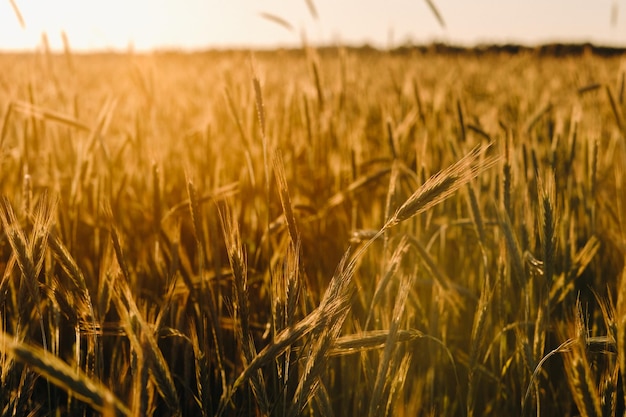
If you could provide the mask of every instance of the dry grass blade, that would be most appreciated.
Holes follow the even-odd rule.
[[[436,6],[432,0],[425,0],[432,13],[433,13],[437,20],[439,24],[442,28],[445,28],[445,22],[441,14]]]
[[[163,216],[161,220],[161,224],[175,214],[179,214],[181,211],[194,209],[194,207],[199,208],[204,203],[211,201],[220,201],[236,195],[239,191],[239,182],[235,182],[220,187],[209,193],[202,195],[198,195],[195,193],[195,189],[193,190],[195,199],[196,206],[192,206],[189,198],[171,207]],[[190,183],[193,188],[193,183],[189,182]]]
[[[354,354],[376,349],[379,349],[384,346],[389,337],[389,330],[372,330],[367,332],[339,337],[335,342],[329,354],[335,356]],[[397,343],[414,341],[422,338],[433,339],[432,336],[427,335],[416,329],[398,329],[395,336]]]
[[[391,167],[386,167],[368,175],[363,175],[348,185],[346,189],[338,192],[329,198],[325,204],[313,218],[322,218],[332,209],[342,204],[347,199],[349,195],[360,189],[364,188],[373,182],[379,179],[391,171]]]
[[[26,28],[25,22],[19,8],[18,7],[15,1],[16,0],[9,0],[15,14],[19,22],[21,27],[24,29]]]
[[[12,103],[12,107],[15,111],[40,120],[48,120],[63,124],[85,131],[90,131],[91,129],[89,126],[70,116],[57,112],[37,106],[27,102],[16,101]]]
[[[423,185],[419,187],[395,213],[387,222],[384,228],[386,229],[428,210],[443,201],[449,197],[465,184],[485,171],[493,166],[497,161],[497,157],[487,157],[481,160],[481,157],[489,147],[489,145],[482,147],[477,147],[451,166],[430,177]]]
[[[317,20],[319,19],[319,16],[313,0],[306,0],[306,3],[310,13],[313,18]]]
[[[279,25],[291,32],[295,31],[294,30],[293,26],[286,20],[276,15],[264,12],[259,13],[259,15],[263,18]]]
[[[0,331],[0,350],[32,368],[49,381],[88,404],[96,410],[102,412],[113,410],[118,413],[125,416],[131,416],[130,410],[103,384],[90,378],[86,375],[64,362],[56,356],[40,348],[15,341],[10,335]]]

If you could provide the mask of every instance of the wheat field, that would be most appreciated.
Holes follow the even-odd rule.
[[[590,54],[557,57],[525,51],[516,54],[334,48],[300,50],[133,54],[53,54],[48,52],[0,55],[0,268],[0,408],[2,415],[325,416],[623,415],[626,402],[626,193],[625,59]]]

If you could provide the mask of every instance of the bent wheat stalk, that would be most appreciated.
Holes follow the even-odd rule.
[[[82,372],[69,365],[53,354],[38,347],[18,342],[11,336],[0,331],[0,350],[32,368],[49,381],[88,404],[97,411],[110,411],[114,410],[119,414],[125,416],[132,416],[130,411],[104,384],[90,378]]]

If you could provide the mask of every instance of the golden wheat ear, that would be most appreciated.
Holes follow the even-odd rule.
[[[463,186],[467,183],[495,165],[498,161],[498,157],[485,155],[491,144],[484,146],[477,146],[466,155],[455,163],[427,179],[396,211],[386,223],[384,228],[388,228],[413,217],[430,209],[443,201],[459,190]]]

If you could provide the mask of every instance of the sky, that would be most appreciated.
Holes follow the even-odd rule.
[[[158,49],[197,50],[211,48],[265,48],[301,46],[303,37],[311,44],[338,45],[362,45],[366,43],[379,48],[392,47],[407,43],[426,44],[435,41],[469,46],[482,43],[519,43],[529,45],[551,42],[591,42],[604,45],[626,46],[626,0],[431,0],[440,13],[446,26],[441,26],[426,0],[300,0],[112,0],[105,1],[84,0],[0,0],[0,50],[31,50],[42,46],[42,34],[46,34],[50,46],[54,51],[63,49],[63,32],[73,51],[104,50],[127,50],[146,51]],[[11,2],[20,10],[24,24],[23,28]],[[279,23],[268,15],[280,18],[287,23]],[[315,14],[308,6],[314,4]]]

